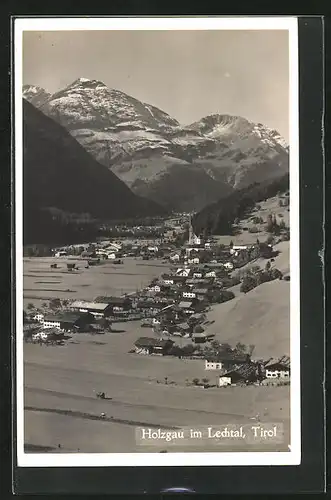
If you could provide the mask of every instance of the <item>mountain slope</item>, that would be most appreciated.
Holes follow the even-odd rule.
[[[273,179],[268,179],[262,182],[253,184],[239,190],[235,190],[226,197],[224,197],[217,202],[206,206],[199,212],[194,217],[192,222],[196,233],[198,234],[206,230],[211,234],[232,234],[233,224],[236,219],[243,219],[249,210],[253,209],[256,203],[263,201],[274,196],[279,192],[286,192],[289,188],[289,174],[285,174],[284,176]]]
[[[208,116],[188,126],[183,127],[174,119],[160,109],[140,101],[118,90],[108,88],[100,81],[80,78],[67,87],[54,94],[39,105],[39,109],[65,127],[96,160],[108,167],[136,193],[152,199],[159,199],[165,206],[177,209],[189,209],[200,210],[207,202],[212,202],[228,194],[230,189],[239,189],[258,181],[278,177],[288,171],[288,147],[278,133],[260,124],[254,124],[243,118],[217,114]],[[178,178],[182,180],[183,197],[177,195],[175,200],[171,188],[175,186]],[[189,191],[196,193],[190,204],[188,194],[185,190],[187,183],[191,186]],[[29,101],[30,97],[27,92],[25,96]]]
[[[246,294],[238,292],[233,300],[214,306],[209,314],[210,324],[206,329],[205,334],[215,334],[215,339],[223,343],[234,345],[238,342],[255,346],[254,358],[266,359],[290,354],[290,284],[285,281],[277,280],[260,285]]]
[[[22,89],[22,93],[23,97],[36,107],[40,107],[41,106],[51,97],[51,94],[49,93],[44,89],[40,87],[32,85],[24,85]]]
[[[149,215],[163,213],[163,209],[155,203],[137,196],[109,170],[97,162],[84,149],[65,129],[24,100],[23,105],[24,176],[24,200],[26,209],[54,207],[61,209],[67,212],[82,213],[88,213],[95,217],[106,219],[115,218],[133,217],[137,215]]]

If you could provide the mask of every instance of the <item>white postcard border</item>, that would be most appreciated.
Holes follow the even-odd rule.
[[[16,253],[16,382],[17,399],[16,420],[17,452],[17,465],[23,467],[51,467],[140,466],[188,466],[299,465],[301,460],[301,415],[300,366],[300,300],[299,223],[299,113],[298,93],[299,85],[298,60],[298,17],[262,17],[238,17],[228,18],[218,17],[124,18],[16,18],[14,25],[14,49],[15,175],[15,192],[16,204],[15,219]],[[208,30],[289,30],[290,98],[290,252],[291,285],[290,303],[291,307],[290,322],[291,386],[291,447],[289,452],[227,452],[169,453],[165,454],[153,453],[72,453],[68,454],[24,453],[24,392],[23,359],[23,201],[22,82],[22,31],[98,30]]]

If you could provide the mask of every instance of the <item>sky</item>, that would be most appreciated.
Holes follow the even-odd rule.
[[[288,142],[289,138],[289,63],[288,34],[286,30],[235,31],[223,30],[207,30],[203,31],[29,31],[23,32],[23,83],[37,85],[52,93],[68,85],[80,77],[100,80],[108,86],[122,91],[142,101],[156,106],[175,118],[183,125],[192,123],[207,115],[216,113],[238,115],[276,129]]]

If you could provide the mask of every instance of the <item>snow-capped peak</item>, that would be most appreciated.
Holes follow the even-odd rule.
[[[30,102],[37,107],[41,106],[43,104],[48,100],[51,95],[51,94],[41,87],[35,85],[31,85],[27,84],[23,86],[22,91],[22,97],[29,101]]]
[[[91,81],[90,79],[83,77],[79,77],[77,81],[83,83],[85,83]]]
[[[26,85],[23,86],[23,94],[28,92],[32,94],[36,94],[41,91],[45,92],[46,91],[42,88],[38,86],[26,84]]]

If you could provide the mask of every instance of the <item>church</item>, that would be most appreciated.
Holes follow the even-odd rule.
[[[193,229],[192,221],[192,217],[190,215],[189,224],[189,234],[188,241],[186,244],[186,249],[187,253],[188,253],[193,250],[197,251],[204,247],[203,241],[202,241],[201,237],[196,235]]]

